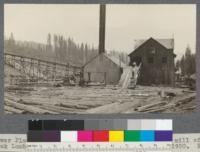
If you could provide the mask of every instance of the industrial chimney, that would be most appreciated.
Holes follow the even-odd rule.
[[[99,25],[99,54],[100,54],[105,52],[105,31],[106,17],[106,5],[104,4],[100,4],[100,10]]]

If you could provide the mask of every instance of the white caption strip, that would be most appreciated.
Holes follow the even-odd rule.
[[[26,152],[53,152],[51,151],[56,152],[172,152],[170,148],[171,142],[159,142],[161,143],[153,142],[130,142],[126,143],[122,142],[108,142],[102,143],[98,142],[80,143],[81,142],[73,143],[75,142],[71,143],[65,142],[67,143],[61,142],[63,143],[51,143],[53,144],[45,143],[28,143]]]
[[[174,139],[173,143],[171,148],[173,152],[200,152],[200,133],[194,133],[192,134],[175,134],[173,135]]]
[[[66,152],[64,151],[83,152],[91,151],[94,152],[96,151],[101,152],[122,152],[120,151],[127,152],[140,152],[142,149],[142,152],[192,152],[196,152],[200,151],[200,133],[196,133],[192,134],[174,134],[174,142],[172,143],[168,142],[158,143],[160,142],[146,143],[140,143],[142,142],[134,143],[50,143],[52,144],[46,143],[27,143],[26,140],[26,135],[24,134],[0,134],[0,152],[51,152]]]
[[[0,134],[0,152],[24,152],[26,148],[26,146],[27,136],[24,134]]]

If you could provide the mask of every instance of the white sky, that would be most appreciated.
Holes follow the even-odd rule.
[[[192,52],[196,52],[196,5],[189,5],[181,4],[177,5],[173,4],[169,5],[151,4],[147,5],[141,4],[142,5],[131,4],[127,5],[123,4],[107,5],[106,15],[106,50],[114,50],[122,51],[129,53],[133,51],[135,39],[148,39],[149,37],[158,38],[172,38],[174,34],[175,44],[175,48],[174,52],[178,55],[178,59],[183,54],[187,45],[190,45]],[[5,35],[8,36],[13,31],[16,40],[27,40],[46,43],[46,37],[49,32],[53,34],[55,33],[73,37],[77,43],[86,42],[97,47],[98,45],[99,19],[99,5],[86,4],[82,5],[74,4],[59,4],[5,4]]]

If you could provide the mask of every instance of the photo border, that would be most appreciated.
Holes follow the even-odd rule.
[[[199,53],[200,45],[200,3],[195,0],[135,0],[107,0],[109,1],[103,0],[5,0],[5,2],[1,0],[0,3],[0,63],[1,61],[0,67],[1,71],[0,72],[0,86],[2,86],[0,89],[0,133],[23,133],[23,134],[27,132],[28,128],[27,129],[28,121],[26,120],[37,119],[173,119],[173,125],[175,133],[193,133],[200,132],[200,108],[199,104],[200,94],[197,94],[200,90],[199,80],[200,80],[199,66],[200,64],[200,51]],[[197,108],[194,112],[185,114],[173,113],[150,114],[150,113],[141,114],[137,113],[131,114],[68,114],[54,115],[50,114],[46,115],[32,114],[5,114],[4,111],[4,51],[4,4],[101,4],[99,3],[114,4],[196,4],[196,64],[196,71],[197,79],[196,84],[197,88],[197,92],[196,100],[198,104]]]

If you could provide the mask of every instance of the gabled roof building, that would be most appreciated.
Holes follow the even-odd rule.
[[[174,53],[174,40],[172,39],[158,39],[150,38],[146,40],[139,40],[135,41],[135,49],[129,54],[130,60],[130,64],[131,66],[134,62],[138,65],[141,64],[140,73],[139,77],[138,78],[138,83],[142,85],[161,85],[174,86],[174,77],[175,73],[174,64],[174,60],[176,56]]]

